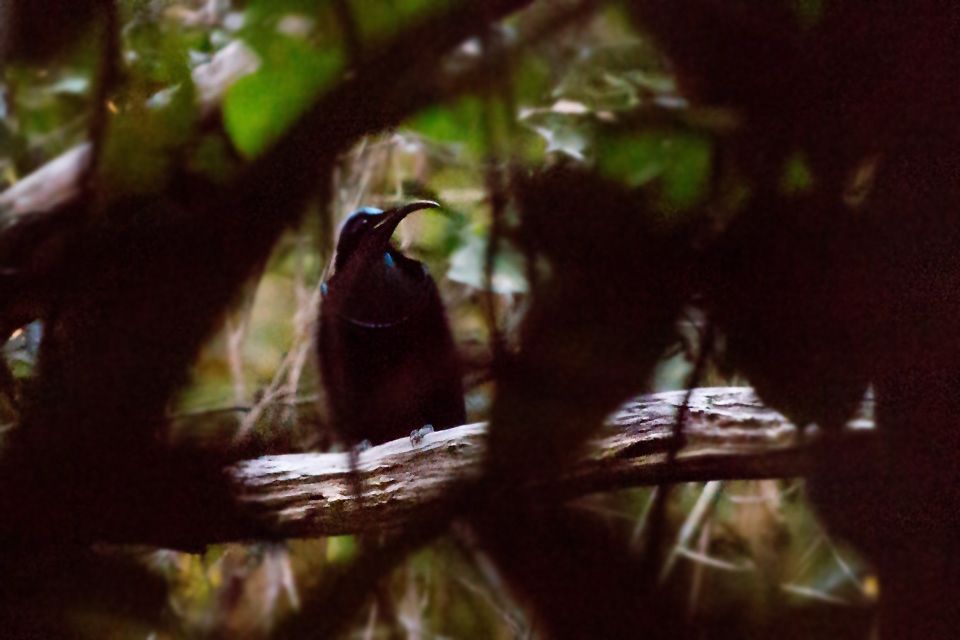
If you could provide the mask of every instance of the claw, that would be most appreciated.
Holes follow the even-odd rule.
[[[412,431],[410,435],[410,441],[413,446],[419,446],[427,435],[434,432],[433,426],[428,424],[420,429]]]

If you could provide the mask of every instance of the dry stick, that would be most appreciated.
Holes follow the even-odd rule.
[[[287,404],[298,402],[296,395],[299,385],[299,380],[308,357],[308,351],[312,344],[312,335],[308,328],[312,325],[313,316],[308,313],[300,318],[302,324],[298,324],[295,316],[295,328],[293,340],[287,353],[261,397],[250,410],[239,427],[234,437],[234,444],[242,442],[250,436],[263,412],[276,400],[286,400]],[[323,277],[315,286],[307,303],[307,309],[318,309],[321,301]]]
[[[292,349],[293,359],[288,371],[287,390],[289,398],[295,399],[299,386],[300,379],[307,360],[312,343],[312,334],[309,329],[312,323],[313,317],[305,314],[304,322],[295,336],[295,345]],[[319,302],[321,287],[316,285],[311,296],[312,308],[316,309]]]
[[[482,592],[477,586],[460,577],[460,582],[484,601],[497,613],[501,616],[504,623],[511,628],[516,637],[520,637],[525,627],[524,621],[515,617],[516,609],[510,601],[507,588],[499,570],[490,557],[480,546],[475,532],[472,527],[462,520],[453,522],[451,526],[452,540],[464,560],[472,565],[488,588]]]
[[[350,534],[372,529],[392,530],[437,511],[454,482],[482,476],[487,442],[486,425],[474,423],[430,434],[416,447],[406,437],[370,449],[360,457],[368,513],[376,519],[367,521],[357,509],[346,481],[347,460],[345,454],[310,454],[266,456],[230,467],[245,508],[263,516],[264,524],[284,537]],[[796,446],[796,428],[781,415],[763,406],[749,388],[698,389],[692,396],[686,432],[687,445],[679,455],[670,479],[676,482],[800,476],[805,472],[802,455]],[[515,490],[533,499],[567,499],[631,487],[655,485],[664,478],[666,448],[684,392],[666,392],[631,402],[612,418],[585,455],[558,478],[533,477],[529,487]],[[854,427],[846,431],[840,449],[852,451],[865,445],[871,433]]]
[[[362,514],[353,500],[347,474],[347,454],[295,454],[263,456],[231,465],[225,471],[235,489],[232,497],[209,507],[225,515],[239,514],[230,529],[191,523],[192,530],[179,530],[154,524],[176,520],[184,505],[175,513],[154,511],[149,522],[118,523],[103,540],[166,547],[181,545],[184,538],[209,543],[261,538],[266,530],[275,538],[297,538],[353,534],[369,531],[394,532],[453,511],[450,503],[458,484],[483,475],[487,437],[484,424],[471,424],[429,434],[415,448],[406,437],[365,451],[360,461],[367,508]],[[805,457],[796,445],[796,427],[776,412],[762,405],[750,388],[698,389],[692,396],[685,432],[687,446],[680,453],[670,479],[675,482],[700,482],[722,479],[786,478],[806,475]],[[633,487],[655,485],[664,478],[667,442],[684,392],[670,392],[644,397],[625,406],[591,444],[587,454],[558,477],[533,477],[529,487],[516,487],[517,499],[567,499]],[[837,444],[839,456],[863,450],[875,437],[864,416],[850,424]],[[873,473],[871,466],[858,466],[852,456],[852,475]],[[463,514],[477,503],[454,504]]]
[[[747,559],[738,564],[713,557],[707,554],[685,548],[678,551],[679,555],[687,558],[701,566],[705,566],[722,571],[744,573],[752,573],[756,571],[757,567],[753,560]]]
[[[380,581],[397,567],[412,552],[435,539],[447,530],[450,518],[446,513],[439,516],[428,515],[405,527],[403,531],[387,535],[382,545],[358,556],[341,571],[329,571],[324,584],[305,598],[305,605],[297,619],[288,619],[281,623],[281,627],[273,637],[282,638],[292,638],[313,637],[339,637],[344,631],[343,627],[351,621],[367,600],[366,594],[371,593]]]
[[[378,603],[375,598],[371,603],[366,626],[364,630],[363,640],[374,640],[377,621]]]
[[[826,541],[826,534],[821,528],[818,534],[807,549],[801,555],[797,563],[792,580],[799,580],[813,564],[813,558],[815,551]]]
[[[866,597],[866,588],[864,584],[842,557],[825,529],[820,525],[818,534],[809,547],[805,550],[796,564],[796,569],[792,578],[793,581],[799,580],[813,563],[813,554],[821,545],[825,547],[851,583],[857,587],[858,591]],[[802,429],[798,436],[798,443],[803,443]]]
[[[856,575],[852,569],[842,557],[830,538],[825,532],[824,534],[823,541],[831,553],[841,570],[847,577],[865,597],[867,596],[865,584]]]
[[[706,483],[698,499],[681,528],[676,544],[665,562],[659,578],[661,583],[665,582],[671,571],[679,554],[687,549],[688,544],[700,526],[710,515],[722,488],[722,481],[711,481]]]
[[[276,557],[276,561],[280,564],[280,581],[283,589],[287,594],[291,607],[295,610],[299,609],[300,605],[300,598],[290,560],[290,553],[285,553]]]
[[[233,384],[234,400],[238,405],[245,405],[248,401],[245,380],[245,373],[243,363],[242,348],[246,331],[246,318],[239,314],[229,314],[225,321],[225,328],[227,348],[227,359]]]
[[[804,597],[828,604],[832,604],[842,606],[851,606],[850,602],[846,600],[812,588],[798,585],[785,584],[780,587],[784,592],[792,595]]]
[[[306,286],[305,259],[307,244],[305,235],[301,232],[296,239],[296,258],[294,274],[294,288],[297,304],[293,319],[294,344],[300,344],[296,354],[288,376],[288,388],[290,392],[287,396],[284,409],[284,423],[291,426],[296,418],[296,409],[301,377],[313,342],[313,334],[311,330],[315,325],[321,294],[322,278],[311,290]]]
[[[655,486],[650,490],[650,495],[644,508],[636,522],[631,536],[630,543],[631,549],[635,549],[642,535],[645,530],[654,504],[657,498],[657,494],[659,491],[659,487]]]
[[[234,438],[234,444],[239,444],[249,437],[261,415],[275,399],[288,396],[291,392],[285,381],[285,377],[295,361],[296,348],[300,345],[293,344],[287,353],[261,397],[251,408],[238,428]]]
[[[504,626],[508,627],[515,637],[519,637],[523,629],[523,625],[515,619],[507,609],[495,601],[491,595],[492,590],[488,585],[487,589],[483,589],[479,586],[461,576],[455,576],[455,580],[462,586],[490,608],[493,612],[499,616],[501,622]]]
[[[491,206],[491,223],[489,237],[484,259],[484,285],[486,289],[485,302],[485,317],[493,354],[493,366],[495,372],[504,364],[505,349],[503,335],[497,319],[496,296],[494,289],[494,265],[502,234],[502,222],[506,199],[503,187],[502,172],[490,160],[491,164],[487,170],[486,180]]]
[[[698,609],[700,594],[703,587],[703,580],[706,566],[702,563],[696,563],[694,566],[690,590],[690,596],[688,602],[687,615],[688,619],[693,619]],[[707,555],[710,537],[711,521],[709,517],[704,523],[699,537],[697,552],[703,556]]]
[[[684,444],[683,428],[689,409],[689,405],[693,392],[698,386],[713,350],[714,329],[712,323],[708,322],[695,365],[689,379],[683,402],[679,408],[672,429],[672,436],[668,444],[664,480],[659,485],[651,511],[651,527],[646,554],[646,561],[649,571],[648,575],[653,575],[654,568],[659,564],[663,534],[666,518],[666,505],[673,482],[671,479],[675,471],[677,454]]]

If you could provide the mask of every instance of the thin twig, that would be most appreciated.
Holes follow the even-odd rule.
[[[676,560],[677,555],[687,552],[689,543],[693,536],[712,511],[723,484],[722,481],[712,481],[706,483],[697,502],[682,526],[677,540],[660,573],[660,583],[664,582],[671,572]]]
[[[756,567],[752,560],[748,560],[740,564],[729,562],[685,548],[678,550],[678,554],[695,562],[700,565],[723,571],[741,573],[752,572],[756,571]]]
[[[104,148],[110,115],[109,100],[119,77],[120,46],[119,39],[119,23],[117,7],[115,0],[105,0],[99,4],[101,11],[101,37],[96,84],[93,94],[93,110],[88,131],[88,137],[92,145],[90,158],[80,182],[87,187],[93,186],[89,183],[94,178]]]
[[[228,315],[225,321],[226,344],[227,344],[226,354],[233,384],[234,400],[238,405],[244,405],[248,402],[242,351],[243,342],[246,332],[246,319],[242,313]]]
[[[834,559],[842,571],[847,577],[865,597],[867,595],[865,585],[856,575],[847,563],[842,557],[836,547],[832,542],[828,534],[823,536],[823,541],[831,553]]]
[[[687,613],[688,619],[693,619],[697,612],[702,589],[705,570],[705,564],[700,562],[695,562],[693,569]],[[704,522],[699,538],[697,547],[697,553],[703,556],[707,556],[711,534],[711,517]]]
[[[659,487],[655,486],[651,488],[650,494],[642,512],[636,522],[631,537],[630,545],[633,549],[641,539],[646,528],[654,504],[656,500],[656,496]]]
[[[794,595],[816,600],[820,602],[842,606],[851,606],[851,603],[846,600],[812,588],[798,585],[791,585],[782,585],[781,589],[785,592]]]
[[[713,351],[714,330],[712,322],[708,322],[695,365],[690,375],[683,401],[678,410],[673,424],[671,437],[668,446],[664,477],[666,481],[660,484],[651,512],[651,523],[647,549],[647,562],[653,576],[653,569],[658,563],[666,517],[666,506],[672,484],[670,480],[675,472],[677,454],[684,444],[683,426],[686,420],[692,395],[694,391],[699,385]],[[661,574],[662,578],[669,570],[670,561],[668,561]]]
[[[507,199],[503,181],[502,171],[497,162],[491,158],[486,171],[486,180],[491,208],[491,220],[489,236],[484,259],[484,275],[486,319],[493,356],[494,370],[504,361],[505,348],[503,335],[498,322],[497,313],[496,294],[494,290],[494,279],[495,261],[503,231],[502,222]]]

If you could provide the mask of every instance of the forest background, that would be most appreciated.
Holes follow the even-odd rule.
[[[175,0],[12,0],[0,5],[4,62],[0,134],[0,328],[3,334],[0,579],[5,637],[408,637],[561,638],[948,637],[960,623],[956,483],[960,286],[957,197],[960,15],[945,3],[847,0],[522,1]],[[245,508],[223,468],[259,455],[338,450],[328,424],[312,341],[337,224],[357,206],[385,206],[417,198],[436,199],[443,208],[404,221],[396,242],[428,265],[440,287],[465,368],[469,419],[490,422],[481,474],[451,482],[432,509],[359,549],[354,535],[290,539]],[[640,393],[750,384],[762,400],[803,431],[804,480],[790,467],[754,476],[732,468],[696,484],[677,482],[687,402],[680,403],[656,479],[572,499],[555,487],[605,430],[604,419]],[[864,438],[847,427],[867,396],[875,425]]]

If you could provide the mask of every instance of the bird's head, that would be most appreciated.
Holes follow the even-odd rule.
[[[424,209],[441,207],[437,202],[423,200],[392,208],[385,211],[371,207],[364,207],[353,212],[344,222],[340,231],[335,260],[335,271],[341,271],[350,260],[362,257],[366,260],[388,259],[389,243],[393,233],[401,221],[409,214]]]

